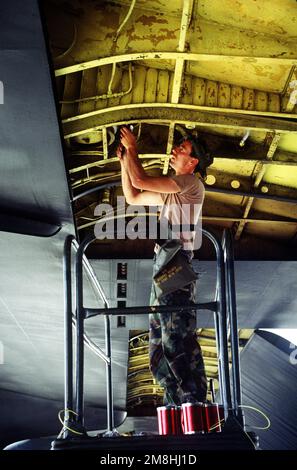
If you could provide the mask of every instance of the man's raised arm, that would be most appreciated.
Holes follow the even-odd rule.
[[[117,155],[120,161],[121,167],[121,179],[123,192],[126,200],[128,204],[134,204],[136,200],[137,196],[140,192],[139,189],[137,189],[132,185],[126,166],[124,162],[124,157],[122,154],[123,148],[122,144],[120,144],[117,150]]]
[[[125,151],[124,155],[122,155],[123,147],[121,143],[117,150],[117,155],[120,161],[121,167],[121,177],[123,192],[126,200],[128,204],[133,205],[142,205],[155,206],[162,205],[163,201],[159,193],[150,191],[141,191],[133,186],[130,178],[129,173],[127,162],[128,160],[127,156],[127,152]]]
[[[176,193],[180,191],[180,189],[176,182],[171,178],[166,176],[156,177],[146,175],[139,158],[137,148],[136,139],[132,132],[124,126],[121,130],[121,143],[126,150],[125,155],[125,164],[132,184],[135,188],[140,189],[147,190],[159,193]]]

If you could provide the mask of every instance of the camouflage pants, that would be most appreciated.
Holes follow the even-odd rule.
[[[150,342],[149,347],[151,372],[158,382],[164,389],[164,404],[174,404],[179,405],[186,401],[203,401],[206,399],[207,387],[207,382],[205,374],[204,364],[200,346],[197,341],[196,328],[196,311],[192,311],[179,313],[173,311],[160,314],[156,313],[150,314]],[[150,305],[183,305],[195,303],[195,281],[184,287],[166,295],[163,295],[159,301],[156,298],[153,283],[151,294]]]

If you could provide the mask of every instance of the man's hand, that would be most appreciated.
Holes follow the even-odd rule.
[[[136,150],[137,145],[136,142],[136,138],[132,132],[126,127],[122,127],[120,131],[121,139],[121,143],[127,150],[130,149]]]
[[[122,164],[124,156],[124,152],[125,154],[124,149],[124,148],[122,144],[123,143],[120,143],[116,151],[117,156]]]

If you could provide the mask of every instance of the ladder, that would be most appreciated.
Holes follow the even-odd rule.
[[[65,375],[64,404],[65,408],[64,427],[57,439],[52,444],[52,449],[62,448],[74,439],[80,440],[81,436],[88,437],[84,425],[84,343],[86,339],[84,324],[89,318],[100,315],[104,315],[105,327],[105,351],[100,349],[100,356],[105,363],[107,380],[107,428],[102,437],[120,436],[114,426],[111,337],[110,316],[141,314],[146,315],[156,310],[156,307],[148,306],[110,308],[103,290],[85,254],[87,247],[96,240],[96,236],[92,233],[83,240],[80,246],[73,235],[66,236],[63,261],[65,322]],[[244,431],[244,417],[242,409],[240,366],[235,284],[233,242],[230,230],[225,229],[221,240],[214,234],[202,228],[202,234],[212,242],[216,253],[216,292],[214,300],[206,303],[199,303],[189,306],[157,306],[159,313],[170,311],[182,312],[189,309],[194,310],[208,310],[213,312],[218,356],[219,386],[220,397],[224,408],[226,427],[229,421],[238,430]],[[83,282],[83,269],[85,269],[104,304],[104,308],[88,308],[84,307]],[[76,315],[72,312],[72,253],[75,249],[75,283]],[[74,323],[76,328],[75,342],[76,346],[75,401],[73,395],[73,368],[74,364],[73,351],[72,328]],[[228,324],[230,328],[230,337],[232,360],[232,368],[230,374],[229,365],[228,340]],[[181,436],[186,439],[192,436]],[[169,436],[174,439],[178,436]]]

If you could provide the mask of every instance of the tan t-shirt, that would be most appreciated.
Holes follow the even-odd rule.
[[[205,192],[204,186],[200,179],[193,174],[185,174],[183,175],[174,175],[172,178],[180,188],[180,192],[176,193],[161,193],[162,200],[164,201],[160,214],[160,220],[166,218],[173,225],[185,225],[192,224],[196,226],[196,231],[190,231],[174,232],[173,237],[178,238],[183,242],[183,248],[186,250],[200,249],[202,237],[201,226],[201,216],[202,208]]]

